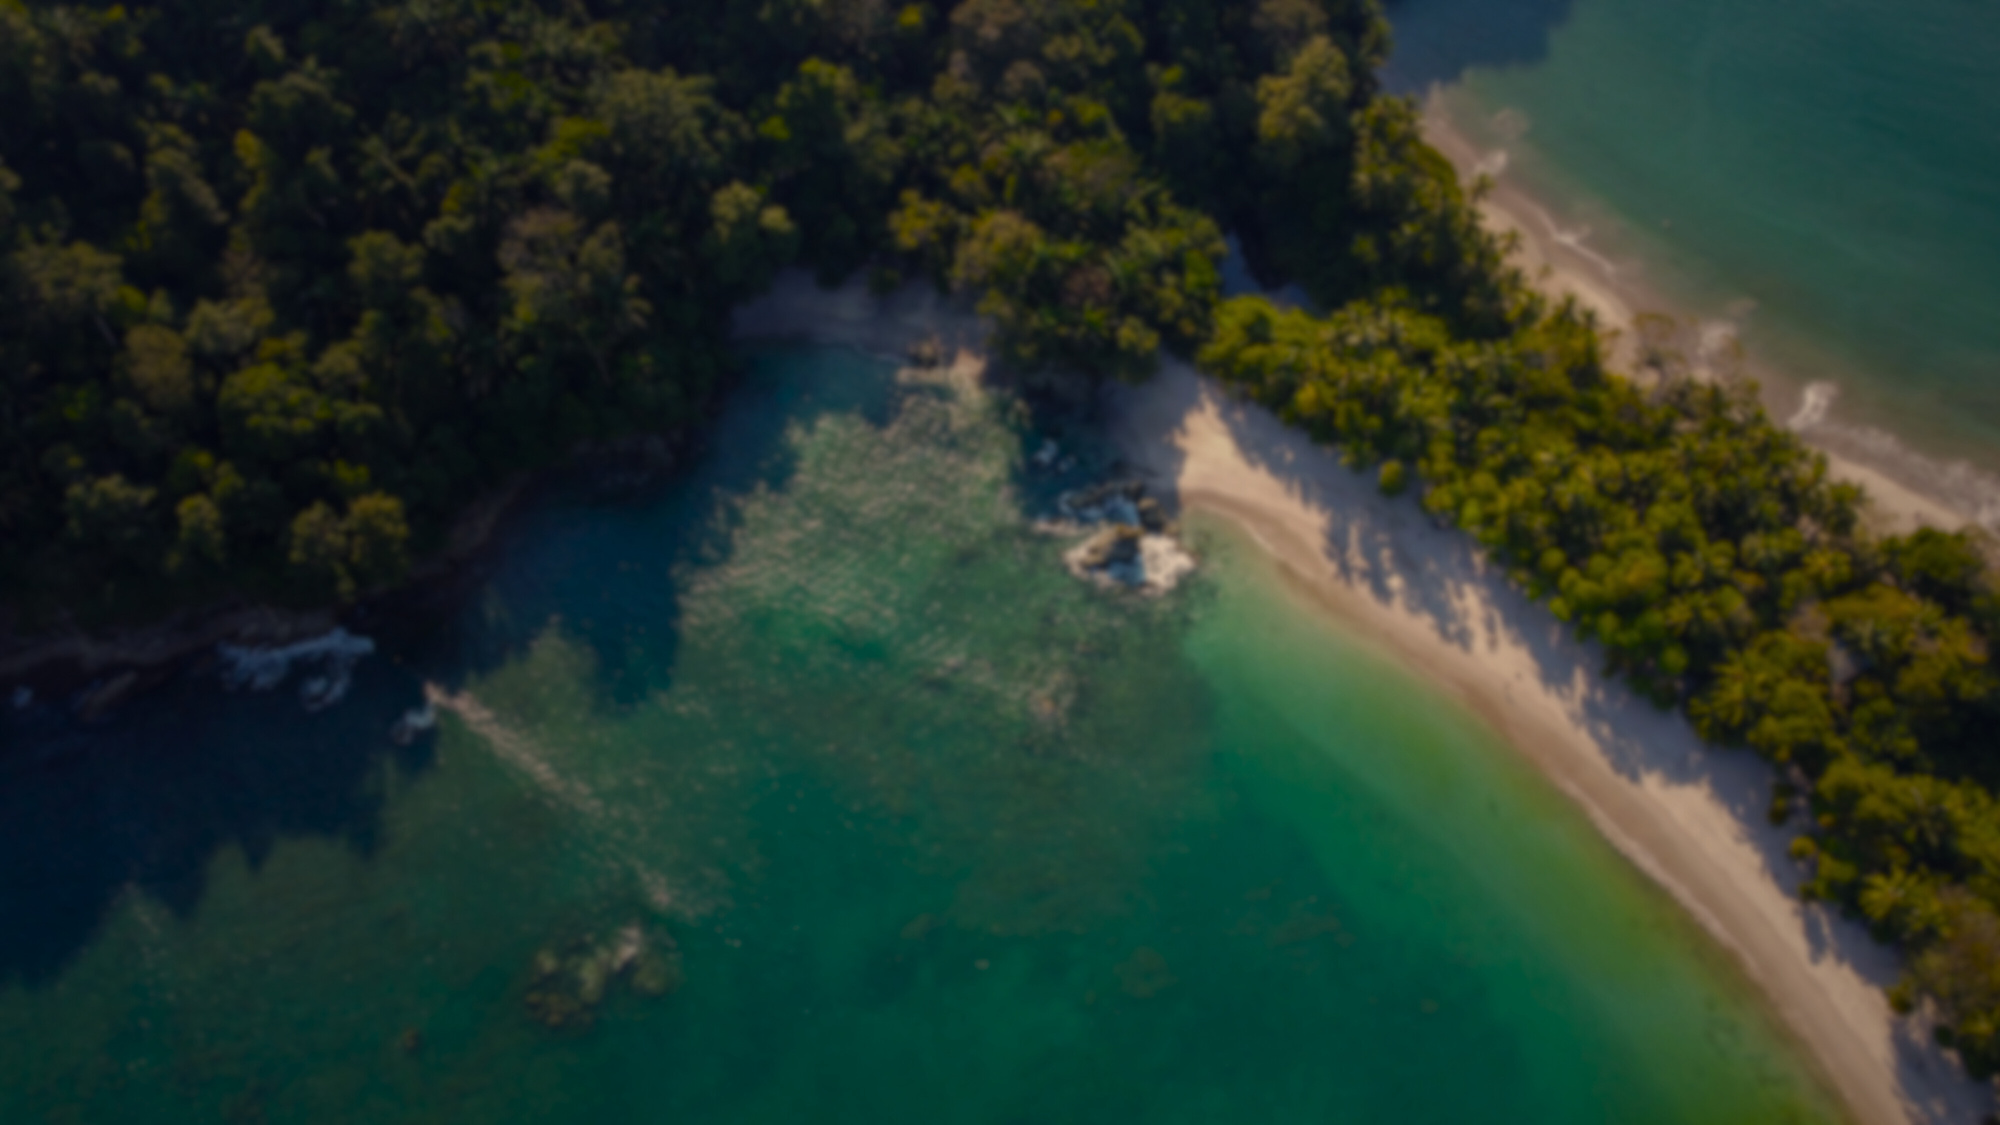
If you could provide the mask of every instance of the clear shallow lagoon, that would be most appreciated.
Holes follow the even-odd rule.
[[[1682,309],[1739,320],[1754,356],[1798,381],[1829,379],[1842,388],[1835,418],[1889,429],[1931,456],[1966,457],[1990,471],[2000,468],[2000,150],[2000,12],[1980,0],[1837,0],[1806,6],[1773,0],[1391,0],[1398,48],[1391,76],[1405,90],[1444,84],[1449,118],[1481,147],[1508,151],[1508,177],[1551,203],[1560,223],[1590,230],[1590,244],[1615,258],[1643,260],[1645,282]]]
[[[89,731],[17,719],[0,775],[0,1121],[862,1121],[1764,1123],[1836,1121],[1826,1096],[1721,955],[1542,781],[1462,709],[1299,607],[1264,560],[1216,524],[1194,528],[1207,562],[1197,582],[1160,601],[1110,594],[1072,581],[1024,517],[1023,448],[1009,408],[962,387],[897,383],[887,364],[838,351],[766,353],[703,466],[669,487],[620,501],[559,496],[525,519],[447,630],[363,660],[344,703],[308,717],[295,691],[228,695],[203,671]],[[594,948],[637,925],[656,951],[675,945],[684,982],[664,998],[612,982],[590,1026],[550,1030],[530,1016],[538,952]],[[430,681],[454,700],[435,736],[398,749],[387,732]]]

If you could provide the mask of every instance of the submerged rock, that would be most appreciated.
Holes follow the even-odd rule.
[[[1115,971],[1126,994],[1136,999],[1147,999],[1179,982],[1178,978],[1171,972],[1164,956],[1150,947],[1142,946],[1137,948],[1127,960],[1116,966]]]
[[[585,1030],[595,1021],[595,1009],[581,1002],[575,995],[561,990],[531,990],[524,999],[533,1019],[552,1030]]]
[[[589,1027],[614,986],[623,983],[634,995],[656,997],[673,992],[682,982],[681,958],[672,937],[664,933],[649,933],[642,924],[633,921],[602,942],[588,934],[560,949],[546,948],[537,952],[531,964],[529,986],[524,999],[531,1018],[553,1030],[582,1030]]]
[[[942,342],[934,337],[912,342],[906,350],[906,356],[911,365],[922,368],[935,368],[943,365],[946,357],[946,351]]]
[[[594,1007],[602,1002],[611,973],[607,957],[597,952],[577,958],[571,966],[576,983],[576,997],[584,1004]]]
[[[639,952],[632,964],[629,980],[631,989],[638,995],[654,997],[667,995],[677,990],[683,982],[682,961],[677,949],[669,940],[664,943],[664,948],[649,946]]]

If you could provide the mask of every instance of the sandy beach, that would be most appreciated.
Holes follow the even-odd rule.
[[[1126,460],[1172,503],[1227,519],[1252,537],[1279,563],[1297,597],[1462,699],[1583,808],[1613,845],[1671,893],[1730,952],[1864,1124],[1976,1122],[1995,1105],[1991,1089],[1970,1080],[1930,1039],[1927,1024],[1893,1015],[1881,990],[1899,974],[1896,957],[1853,922],[1795,897],[1803,872],[1785,851],[1797,826],[1773,827],[1766,819],[1773,773],[1747,752],[1706,747],[1683,718],[1657,709],[1600,676],[1601,657],[1486,565],[1465,535],[1434,526],[1413,499],[1391,499],[1265,410],[1233,399],[1218,384],[1171,358],[1145,386],[1107,388],[1107,431]],[[987,329],[961,305],[916,288],[881,299],[856,286],[824,292],[802,275],[787,275],[767,296],[739,310],[734,327],[740,338],[810,340],[899,357],[916,340],[936,339],[974,361]]]
[[[1586,233],[1566,229],[1539,200],[1496,176],[1492,188],[1479,206],[1488,229],[1517,237],[1514,261],[1542,291],[1555,297],[1571,296],[1593,313],[1610,337],[1609,359],[1614,370],[1632,371],[1634,322],[1641,313],[1672,313],[1672,304],[1647,286],[1642,273],[1605,257],[1590,246]],[[1867,519],[1879,532],[1901,534],[1923,525],[1953,530],[1973,522],[1980,513],[1967,506],[1985,491],[1980,483],[1967,480],[1959,490],[1965,495],[1949,495],[1911,483],[1909,473],[1897,473],[1897,463],[1915,463],[1918,477],[1939,478],[1941,469],[1904,449],[1891,463],[1875,464],[1826,441],[1852,437],[1839,428],[1819,433],[1808,427],[1801,436],[1826,456],[1832,477],[1862,486],[1868,498]],[[1425,138],[1452,162],[1466,180],[1505,167],[1457,132],[1435,101],[1424,116]],[[1752,363],[1744,371],[1769,387],[1796,382]]]
[[[1880,990],[1897,975],[1896,957],[1853,922],[1795,897],[1802,871],[1785,851],[1795,827],[1772,827],[1766,819],[1772,772],[1750,753],[1706,747],[1681,716],[1660,711],[1599,675],[1601,657],[1486,565],[1464,535],[1434,526],[1413,500],[1387,500],[1370,482],[1260,408],[1239,402],[1183,364],[1169,362],[1154,382],[1113,394],[1112,433],[1125,455],[1186,509],[1214,513],[1241,527],[1280,562],[1296,594],[1464,700],[1580,805],[1615,846],[1675,896],[1737,959],[1863,1123],[1972,1122],[1991,1109],[1992,1097],[1933,1045],[1922,1022],[1894,1017]]]

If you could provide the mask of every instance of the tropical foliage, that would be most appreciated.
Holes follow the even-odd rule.
[[[1473,536],[1517,583],[1604,651],[1608,664],[1664,706],[1683,705],[1704,738],[1754,748],[1785,776],[1772,811],[1786,817],[1802,785],[1812,820],[1793,853],[1813,866],[1804,894],[1848,907],[1912,955],[1891,999],[1904,1008],[1928,997],[1975,1073],[2000,1069],[2000,814],[1991,788],[2000,782],[2000,683],[1989,663],[1991,639],[2000,629],[2000,600],[1977,539],[1933,530],[1879,538],[1861,526],[1856,489],[1828,480],[1826,461],[1764,415],[1753,386],[1737,380],[1696,380],[1673,354],[1653,349],[1637,379],[1607,372],[1592,321],[1568,303],[1547,307],[1492,263],[1491,245],[1424,260],[1454,262],[1422,290],[1384,283],[1319,317],[1251,296],[1224,302],[1198,360],[1207,369],[1339,450],[1355,467],[1375,467],[1385,492],[1418,486],[1427,510]],[[1469,202],[1442,185],[1413,197],[1457,212],[1406,226],[1447,234],[1435,247],[1473,238]],[[1330,305],[1348,291],[1322,288]]]
[[[1682,704],[1706,737],[1751,746],[1804,786],[1814,820],[1796,850],[1815,865],[1807,893],[1850,907],[1911,952],[1898,1003],[1934,1002],[1976,1072],[2000,1066],[1999,692],[1988,658],[2000,607],[1979,543],[1933,530],[1881,539],[1859,525],[1856,493],[1762,412],[1746,385],[1692,380],[1657,347],[1633,380],[1608,371],[1589,317],[1531,294],[1441,158],[1422,143],[1412,105],[1377,91],[1389,36],[1373,0],[761,0],[564,0],[364,0],[305,6],[262,0],[106,3],[0,2],[0,610],[33,627],[67,613],[91,622],[148,615],[233,592],[287,601],[343,601],[396,582],[474,495],[591,440],[696,428],[733,369],[724,334],[730,308],[795,263],[831,282],[865,269],[880,286],[921,278],[977,293],[1011,361],[1089,376],[1143,377],[1161,348],[1181,350],[1462,528],[1662,705]],[[1225,228],[1265,278],[1301,281],[1327,316],[1219,295]]]
[[[945,5],[849,0],[653,4],[519,0],[73,4],[0,2],[0,374],[0,602],[32,628],[65,613],[90,621],[138,617],[234,591],[294,602],[345,599],[395,582],[472,496],[592,440],[695,427],[733,368],[724,344],[729,309],[794,262],[832,282],[867,267],[879,284],[920,276],[979,292],[1014,360],[1097,374],[1140,375],[1161,346],[1189,349],[1205,336],[1219,292],[1220,229],[1203,208],[1258,141],[1266,82],[1305,84],[1280,129],[1301,161],[1331,142],[1304,119],[1365,97],[1362,77],[1381,48],[1380,21],[1364,0],[1146,4],[1131,0],[975,0]]]

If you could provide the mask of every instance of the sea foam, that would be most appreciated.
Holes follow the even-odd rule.
[[[1958,512],[1989,532],[2000,532],[2000,479],[1964,461],[1944,461],[1920,454],[1883,429],[1838,421],[1830,415],[1839,390],[1833,383],[1815,382],[1805,387],[1799,407],[1785,423],[1786,427],[1833,453],[1871,467]]]
[[[1825,420],[1831,405],[1837,394],[1837,386],[1827,382],[1815,382],[1807,385],[1804,389],[1799,407],[1785,423],[1786,427],[1796,432],[1803,433],[1820,425]]]

